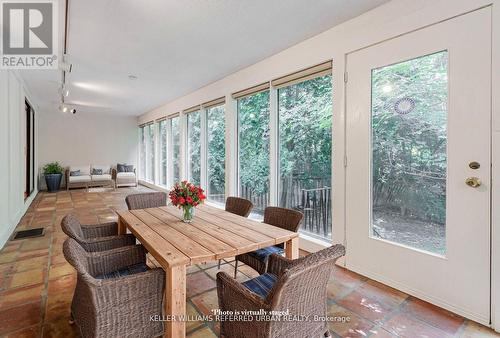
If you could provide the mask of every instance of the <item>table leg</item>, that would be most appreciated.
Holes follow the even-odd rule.
[[[300,238],[296,237],[290,240],[288,240],[285,244],[285,254],[287,258],[291,259],[295,259],[299,258],[299,239]]]
[[[121,235],[126,234],[126,227],[124,223],[124,222],[120,216],[118,218],[118,235]]]
[[[172,338],[181,338],[185,337],[185,322],[179,320],[179,316],[186,316],[186,266],[184,265],[177,266],[166,268],[165,303],[165,316],[175,316],[174,320],[167,320],[165,323],[165,337]]]

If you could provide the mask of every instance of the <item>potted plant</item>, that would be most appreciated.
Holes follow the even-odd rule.
[[[43,168],[43,172],[45,179],[48,192],[53,192],[58,191],[61,183],[63,173],[63,169],[58,162],[53,162],[46,164]]]
[[[204,190],[200,187],[186,181],[182,181],[181,183],[176,183],[169,193],[169,196],[171,200],[173,205],[176,206],[183,211],[183,216],[182,220],[186,223],[190,223],[194,216],[194,208],[205,200],[206,196],[203,194]]]

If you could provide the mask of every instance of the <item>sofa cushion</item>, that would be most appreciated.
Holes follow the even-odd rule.
[[[70,176],[81,176],[81,171],[79,170],[75,170],[77,171],[70,171]]]
[[[135,173],[133,172],[118,172],[117,174],[117,178],[127,178],[125,177],[131,178],[135,178]]]
[[[91,177],[92,181],[108,181],[112,179],[111,175],[107,174],[104,174],[100,175],[91,175]]]
[[[118,163],[117,166],[117,171],[118,173],[129,172],[134,172],[134,167],[133,165],[121,164]]]
[[[69,170],[70,172],[75,171],[80,171],[81,175],[90,175],[90,166],[70,166]]]
[[[92,170],[91,174],[94,175],[103,175],[103,171],[102,169],[92,168]]]
[[[92,169],[102,170],[102,174],[110,174],[111,172],[111,166],[109,165],[92,165]]]
[[[78,176],[70,176],[69,178],[69,182],[72,183],[79,183],[90,182],[91,180],[91,176],[89,175],[82,175]]]

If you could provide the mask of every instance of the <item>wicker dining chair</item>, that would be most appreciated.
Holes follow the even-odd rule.
[[[266,207],[264,214],[264,223],[276,226],[290,231],[297,232],[304,215],[296,210],[278,207]],[[266,273],[268,258],[272,253],[283,254],[284,250],[283,244],[276,245],[264,248],[251,252],[236,256],[235,263],[234,276],[236,279],[238,263],[240,261],[248,265],[261,274]]]
[[[61,221],[61,227],[64,233],[69,237],[77,241],[86,251],[93,252],[113,249],[124,246],[136,244],[136,239],[132,234],[118,235],[118,226],[116,222],[87,225],[81,224],[77,217],[71,214],[67,214]]]
[[[295,260],[291,260],[276,254],[270,255],[268,272],[241,284],[224,272],[218,272],[217,277],[217,291],[220,310],[224,312],[241,313],[246,310],[251,311],[288,311],[287,318],[303,318],[291,316],[309,316],[307,320],[298,321],[286,320],[274,320],[270,321],[256,316],[252,321],[240,321],[222,320],[220,329],[221,337],[232,338],[271,338],[300,337],[331,337],[328,330],[327,311],[327,285],[337,259],[345,254],[345,247],[339,244]],[[324,317],[326,320],[317,320]],[[314,316],[319,316],[315,321]]]
[[[110,338],[115,337],[154,337],[162,335],[164,331],[162,320],[151,320],[151,318],[161,318],[165,279],[165,274],[162,268],[149,269],[146,264],[146,252],[142,245],[129,246],[101,252],[93,253],[86,252],[75,240],[68,238],[63,245],[63,252],[66,259],[77,271],[77,281],[71,306],[71,315],[73,322],[80,330],[81,336],[85,338],[104,337]]]
[[[125,199],[127,206],[129,210],[142,209],[159,207],[167,205],[167,197],[166,193],[162,192],[153,192],[149,193],[144,193],[128,195]]]
[[[225,210],[229,212],[240,216],[247,217],[248,217],[252,210],[253,206],[252,202],[246,199],[237,197],[228,197],[226,200],[225,206]]]
[[[226,200],[225,207],[225,211],[244,217],[248,217],[251,212],[253,208],[253,203],[250,201],[246,199],[237,197],[228,197]],[[221,265],[221,261],[219,258],[218,264],[218,268],[219,270]]]

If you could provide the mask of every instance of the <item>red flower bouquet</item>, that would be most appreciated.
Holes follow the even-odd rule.
[[[204,194],[204,190],[200,187],[193,184],[187,181],[183,181],[180,183],[176,183],[169,193],[169,196],[173,205],[183,210],[183,221],[187,223],[191,222],[194,215],[194,207],[202,203],[207,198]]]

